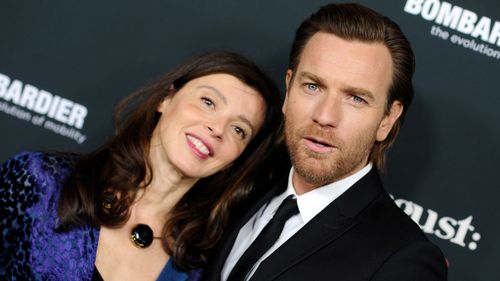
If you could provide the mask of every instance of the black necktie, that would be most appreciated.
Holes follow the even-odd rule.
[[[290,194],[282,203],[277,210],[273,217],[250,246],[244,253],[233,268],[227,280],[228,281],[239,281],[243,280],[254,265],[268,250],[276,241],[279,237],[282,231],[284,225],[289,218],[299,212],[296,200]]]

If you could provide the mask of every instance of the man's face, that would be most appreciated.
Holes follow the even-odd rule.
[[[293,181],[296,191],[300,194],[331,182],[339,180],[353,174],[361,169],[367,164],[370,153],[375,141],[384,141],[402,110],[402,104],[397,101],[392,104],[389,113],[385,114],[387,95],[392,76],[392,60],[388,49],[382,43],[365,43],[358,41],[347,41],[331,34],[319,32],[314,35],[305,46],[295,74],[289,69],[286,78],[287,92],[283,108],[285,119],[285,134],[287,144],[295,170]]]

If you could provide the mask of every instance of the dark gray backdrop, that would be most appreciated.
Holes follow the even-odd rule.
[[[11,80],[0,91],[1,162],[19,151],[51,149],[88,152],[104,141],[112,132],[112,111],[119,100],[193,54],[209,49],[226,49],[240,52],[256,60],[283,88],[289,48],[295,30],[303,19],[324,4],[338,1],[235,1],[225,0],[203,1],[48,1],[3,0],[0,4],[0,76]],[[494,25],[500,18],[500,2],[493,0],[444,2],[436,0],[401,0],[397,1],[357,1],[375,9],[398,22],[413,44],[417,59],[415,82],[416,96],[404,128],[389,156],[388,173],[383,177],[387,188],[400,206],[419,223],[433,242],[440,246],[449,261],[450,280],[500,280],[496,265],[500,259],[498,199],[500,192],[495,172],[500,154],[497,144],[500,140],[498,80],[500,69],[500,44],[491,43],[435,21],[433,14],[448,4],[457,11],[491,19],[490,24],[483,26],[483,34],[494,31]],[[84,106],[88,111],[81,128],[60,122],[20,104],[12,85],[25,87],[30,85]],[[405,11],[405,6],[413,3],[424,8],[418,13]],[[87,137],[81,144],[70,137],[79,134]],[[54,124],[63,134],[55,133]],[[49,128],[44,127],[46,121],[53,125]]]

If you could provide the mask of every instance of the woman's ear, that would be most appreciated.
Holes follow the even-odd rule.
[[[168,96],[164,98],[158,106],[157,108],[157,112],[162,113],[164,112],[170,103],[171,99],[171,98],[172,97]]]
[[[162,113],[167,108],[171,101],[175,90],[173,84],[171,84],[168,89],[168,95],[164,97],[164,98],[158,106],[157,108],[157,112]]]

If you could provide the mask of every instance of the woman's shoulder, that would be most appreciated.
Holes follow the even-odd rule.
[[[59,250],[79,241],[75,235],[79,233],[68,232],[64,237],[54,231],[58,221],[57,208],[60,191],[78,159],[78,155],[69,153],[24,152],[13,156],[0,166],[0,229],[4,229],[0,235],[0,251],[3,256],[0,260],[0,278],[7,276],[23,280],[29,276],[44,276],[55,263],[63,258],[68,262],[74,263],[67,252]],[[95,234],[88,231],[82,231],[83,235]],[[87,246],[92,248],[94,243],[87,243]],[[92,235],[87,239],[94,239]]]
[[[15,155],[10,158],[0,166],[0,181],[2,184],[1,188],[5,188],[5,185],[28,185],[29,178],[52,177],[66,177],[73,169],[80,156],[74,153],[56,152],[22,152]]]
[[[22,210],[26,210],[35,204],[48,200],[60,191],[60,189],[71,172],[78,158],[77,154],[53,152],[55,153],[39,152],[22,152],[10,158],[0,166],[0,196],[1,212],[13,209],[6,206],[15,205]]]
[[[68,152],[59,152],[55,151],[51,152],[35,151],[26,151],[14,155],[8,159],[1,165],[2,169],[8,168],[14,170],[27,169],[35,165],[58,166],[62,168],[70,168],[74,166],[74,165],[80,157],[80,154]]]
[[[55,192],[58,192],[63,183],[72,170],[76,162],[77,157],[75,154],[63,153],[29,152],[22,152],[10,158],[0,166],[0,201],[11,200],[15,200],[23,204],[31,204],[41,195],[50,195]]]
[[[0,203],[5,204],[9,201],[16,203],[29,204],[41,195],[49,195],[58,191],[66,179],[73,169],[79,157],[77,154],[70,153],[50,152],[22,152],[11,157],[0,166]]]

